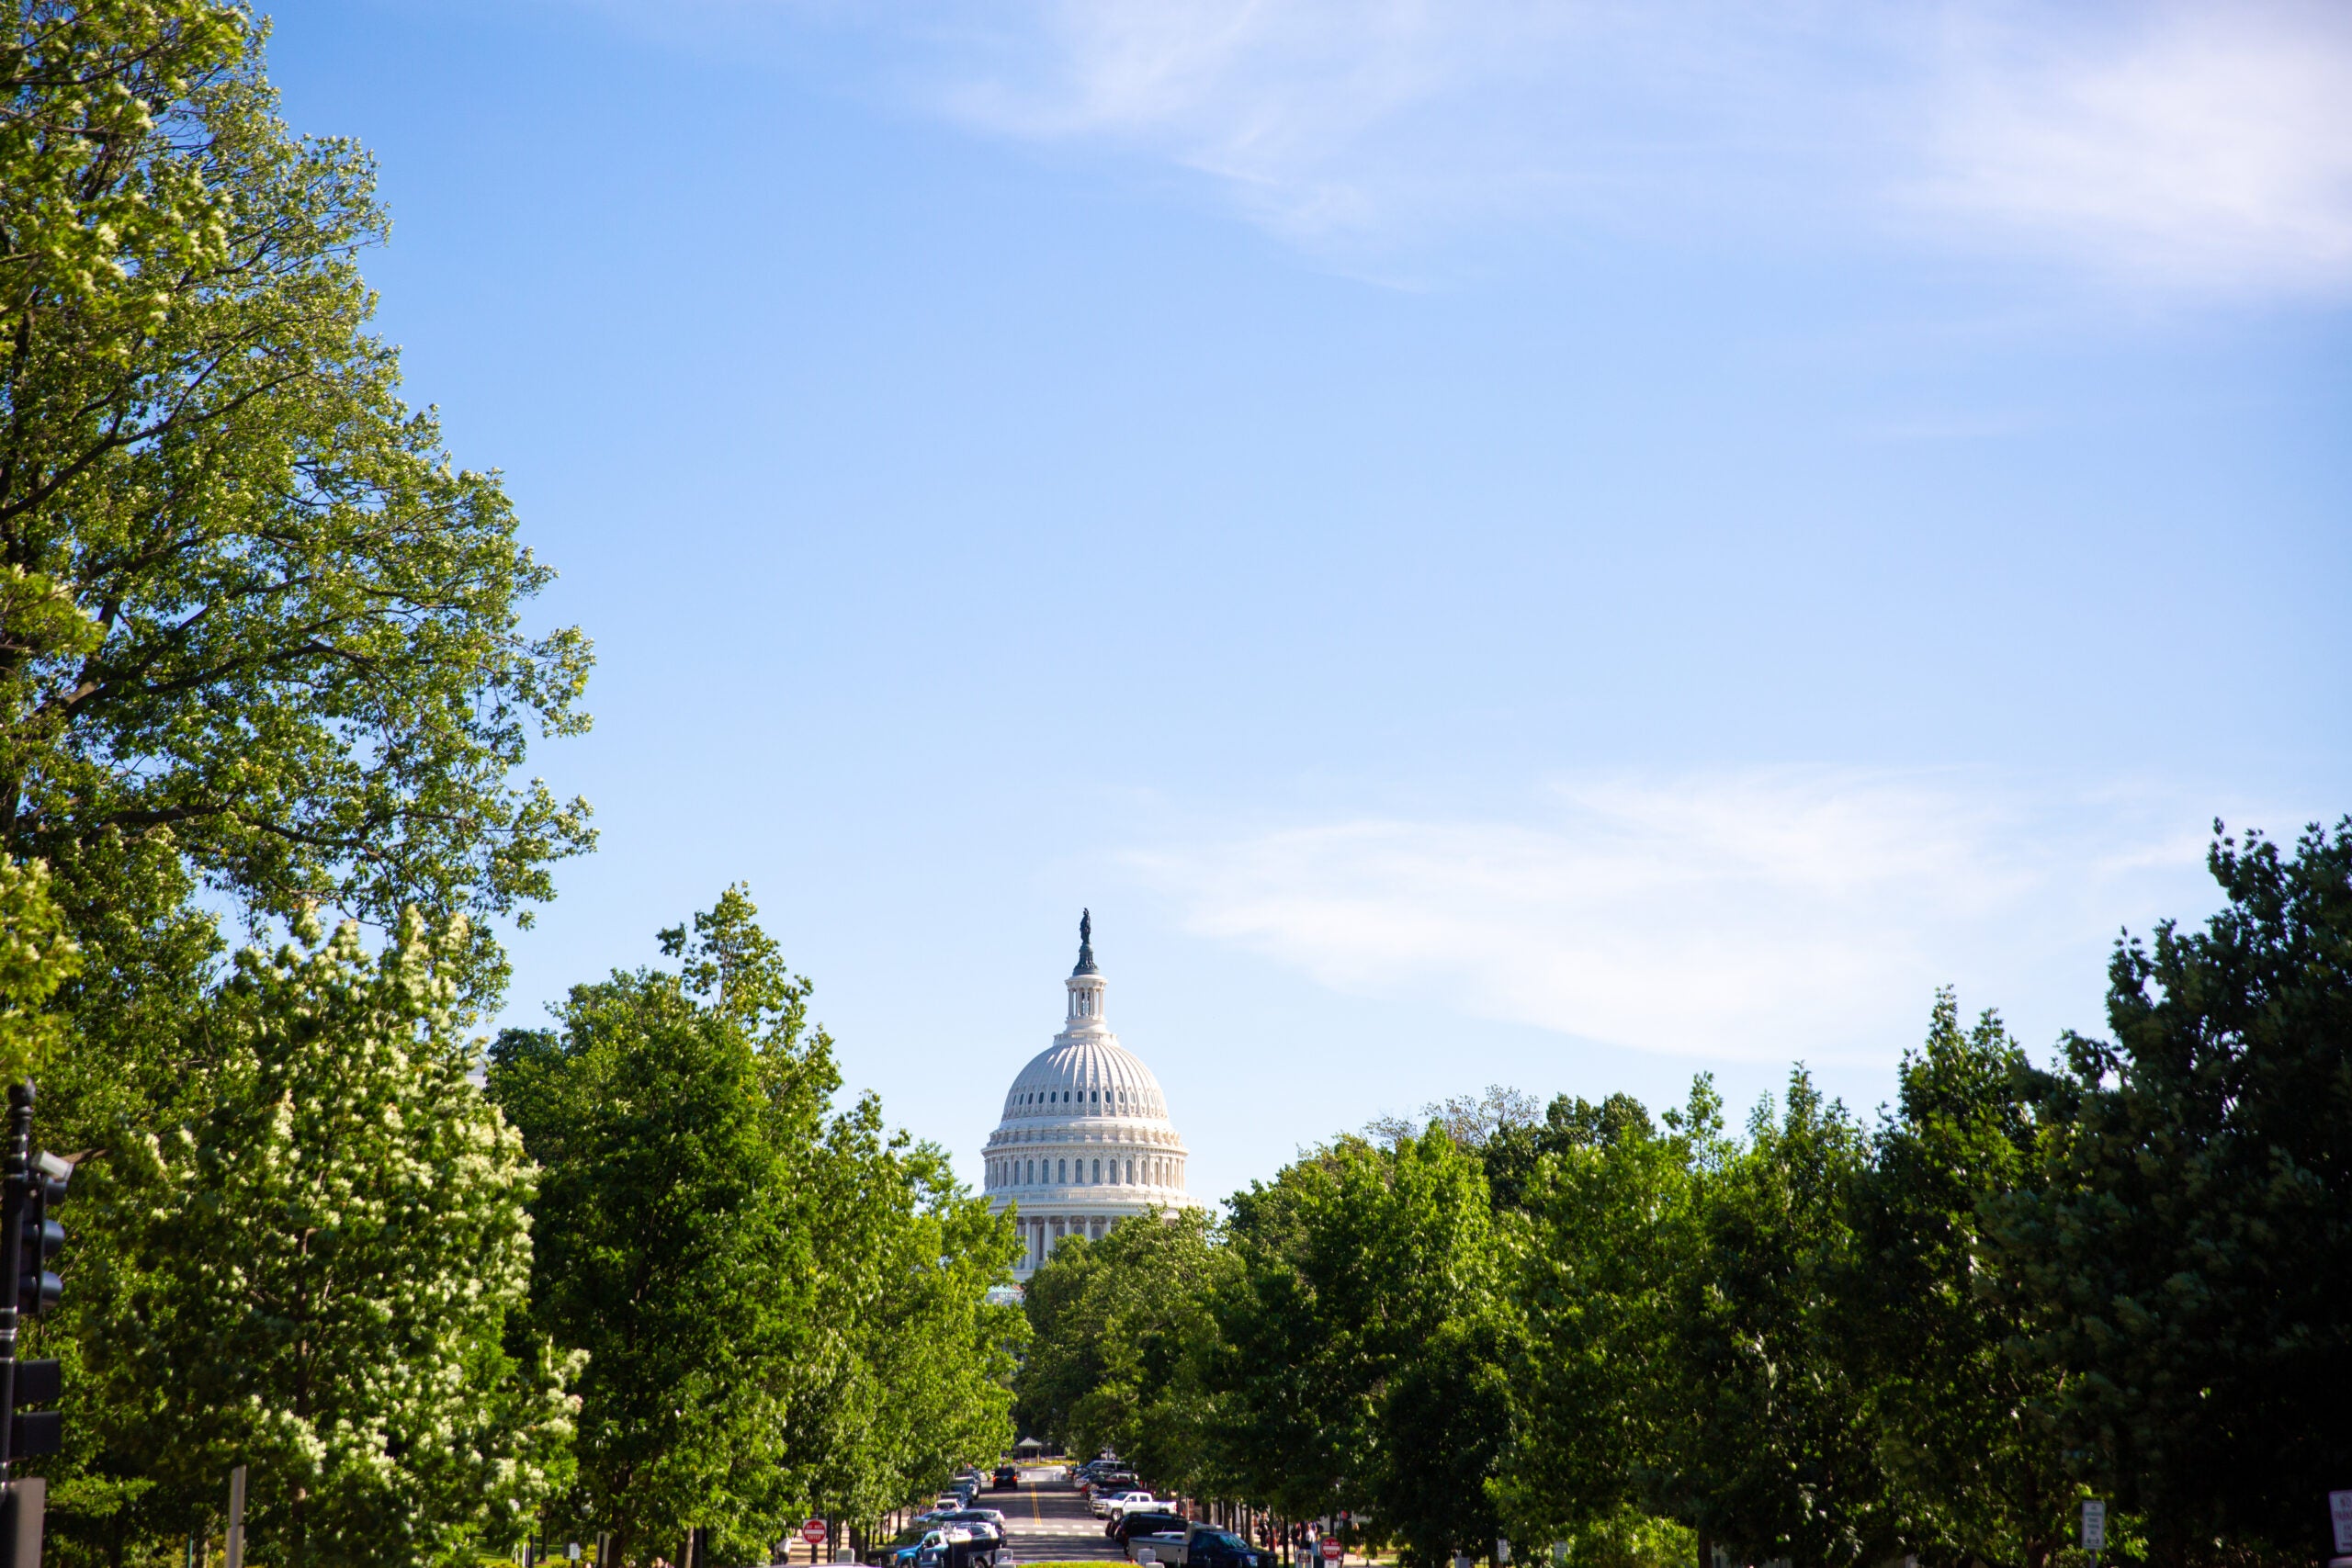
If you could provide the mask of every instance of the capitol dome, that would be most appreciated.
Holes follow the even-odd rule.
[[[1185,1148],[1168,1119],[1165,1099],[1155,1077],[1140,1059],[1122,1046],[1104,1021],[1106,984],[1093,960],[1090,914],[1081,916],[1079,963],[1066,982],[1068,1010],[1064,1026],[1049,1046],[1023,1067],[1006,1094],[1001,1123],[985,1148],[985,1191],[995,1212],[1013,1209],[1026,1246],[1015,1275],[1025,1280],[1045,1259],[1056,1243],[1071,1234],[1099,1237],[1119,1220],[1150,1212],[1193,1206],[1184,1188]]]

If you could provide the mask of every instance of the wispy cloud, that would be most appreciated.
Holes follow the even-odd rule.
[[[1260,951],[1348,994],[1434,998],[1467,1012],[1634,1049],[1726,1058],[1880,1061],[1912,1037],[1932,987],[1956,980],[1987,1001],[2042,989],[2052,955],[2069,956],[2070,997],[2096,1002],[2099,957],[2120,920],[2173,911],[2198,884],[2203,840],[2194,818],[2143,796],[2055,799],[1975,775],[1776,770],[1664,778],[1615,777],[1562,784],[1513,821],[1360,817],[1191,842],[1136,854],[1134,862],[1199,933]]]
[[[902,32],[925,103],[988,134],[1119,148],[1204,175],[1254,218],[1300,243],[1329,249],[1409,242],[1467,221],[1568,219],[1588,224],[1803,233],[1846,230],[2053,258],[2169,289],[2263,295],[2352,291],[2352,6],[2319,0],[2052,7],[1976,0],[1894,8],[1839,0],[1764,0],[1740,6],[1586,0],[1031,0],[936,10],[922,33]]]
[[[2178,284],[2246,290],[2341,291],[2352,278],[2352,8],[2337,4],[2159,6],[2092,26],[2050,26],[2055,8],[2038,7],[1990,24],[1963,17],[1948,30],[1927,146],[1927,176],[1913,192],[1928,208],[1983,220],[1999,232],[2035,237],[2103,266]]]

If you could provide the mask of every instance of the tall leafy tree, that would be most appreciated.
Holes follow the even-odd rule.
[[[1230,1233],[1239,1267],[1216,1306],[1220,1342],[1210,1373],[1219,1405],[1218,1465],[1253,1497],[1297,1518],[1346,1510],[1373,1513],[1382,1532],[1403,1542],[1414,1562],[1432,1562],[1492,1539],[1497,1517],[1484,1485],[1508,1429],[1509,1410],[1489,1368],[1507,1360],[1500,1289],[1502,1250],[1478,1161],[1435,1123],[1420,1136],[1384,1150],[1362,1139],[1345,1138],[1233,1200]],[[1423,1361],[1433,1345],[1446,1355]]]
[[[997,1293],[1020,1251],[1013,1229],[957,1181],[944,1150],[884,1131],[879,1102],[869,1094],[832,1121],[818,1171],[824,1231],[817,1288],[820,1325],[832,1337],[825,1376],[797,1416],[812,1508],[828,1516],[868,1520],[944,1483],[956,1469],[1004,1451],[1013,1438],[1011,1418],[1015,1356],[1027,1335],[1024,1317]]]
[[[545,1169],[535,1210],[534,1322],[559,1343],[586,1349],[574,1508],[583,1528],[615,1530],[621,1561],[672,1553],[688,1528],[708,1528],[720,1561],[759,1561],[805,1508],[900,1502],[890,1491],[1004,1438],[1003,1374],[1018,1319],[984,1300],[1017,1254],[1012,1229],[952,1183],[937,1153],[882,1142],[872,1105],[834,1119],[829,1099],[840,1084],[829,1037],[807,1020],[808,982],[790,975],[741,889],[729,889],[711,910],[661,936],[678,970],[639,969],[571,989],[553,1032],[508,1032],[493,1049],[489,1085]]]
[[[1724,1546],[1740,1562],[1784,1557],[1833,1566],[1871,1561],[1894,1540],[1869,1417],[1866,1375],[1849,1353],[1838,1307],[1859,1258],[1851,1222],[1855,1188],[1868,1164],[1867,1140],[1840,1105],[1825,1100],[1798,1068],[1778,1115],[1768,1099],[1751,1116],[1745,1147],[1710,1152],[1693,1163],[1698,1245],[1673,1282],[1662,1393],[1669,1403],[1652,1493],[1655,1507],[1691,1525],[1704,1546]]]
[[[1952,993],[1939,993],[1924,1045],[1904,1058],[1896,1112],[1876,1133],[1870,1171],[1858,1192],[1855,1263],[1845,1292],[1846,1341],[1863,1376],[1880,1462],[1892,1488],[1891,1506],[1905,1546],[1929,1560],[2015,1563],[2041,1568],[2070,1540],[2075,1495],[2045,1406],[2057,1386],[2050,1371],[2016,1352],[2027,1323],[2014,1300],[2004,1300],[1992,1273],[1997,1259],[1987,1226],[2006,1199],[2035,1186],[2038,1129],[2028,1096],[2033,1075],[2023,1053],[1990,1011],[1963,1030]]]
[[[410,903],[432,916],[518,910],[550,895],[549,864],[590,843],[584,807],[514,778],[532,734],[577,731],[587,647],[575,631],[526,631],[521,607],[549,578],[517,539],[514,513],[495,476],[453,464],[434,417],[401,401],[397,355],[368,329],[373,304],[354,256],[385,231],[368,157],[348,141],[297,139],[280,123],[262,64],[265,25],[246,6],[201,0],[8,0],[0,15],[0,852],[51,860],[90,939],[136,938],[164,914],[115,918],[125,897],[178,894],[168,868],[116,882],[122,856],[160,855],[255,919],[333,906],[389,928]],[[499,972],[486,925],[475,923],[472,983],[494,987]]]
[[[73,1281],[83,1305],[68,1420],[97,1437],[96,1461],[68,1468],[54,1520],[67,1545],[120,1563],[155,1538],[209,1528],[231,1465],[251,1466],[254,1561],[290,1564],[444,1563],[511,1542],[566,1478],[573,1403],[563,1385],[574,1367],[524,1328],[530,1252],[526,1204],[534,1174],[517,1138],[469,1077],[479,1058],[452,1027],[450,963],[465,952],[464,933],[432,934],[414,918],[373,962],[349,922],[320,944],[244,953],[202,1020],[218,1068],[207,1111],[163,1131],[127,1136],[77,1176],[75,1209],[92,1239]]]
[[[1720,1109],[1710,1081],[1702,1077],[1671,1126],[1660,1128],[1636,1101],[1615,1096],[1600,1105],[1561,1097],[1523,1134],[1494,1141],[1484,1151],[1496,1192],[1510,1194],[1528,1214],[1528,1238],[1512,1281],[1526,1330],[1523,1351],[1512,1371],[1515,1437],[1494,1486],[1513,1533],[1529,1540],[1566,1540],[1581,1548],[1578,1561],[1638,1557],[1659,1531],[1644,1524],[1682,1413],[1674,1331],[1681,1280],[1704,1247],[1693,1161],[1715,1149]]]
[[[788,1413],[815,1382],[816,1219],[808,1173],[837,1078],[827,1038],[806,1024],[806,987],[781,969],[743,895],[731,889],[694,931],[665,931],[662,945],[683,972],[643,969],[574,987],[558,1010],[560,1032],[507,1032],[493,1048],[489,1087],[545,1171],[536,1207],[533,1318],[556,1341],[588,1351],[577,1452],[585,1524],[616,1532],[626,1561],[672,1553],[688,1528],[708,1528],[728,1559],[765,1550],[803,1499],[793,1486]]]
[[[2034,1109],[2045,1133],[2041,1172],[1999,1206],[2000,1279],[2030,1319],[2030,1347],[2064,1381],[2045,1404],[2087,1477],[2140,1517],[2158,1562],[2208,1561],[2222,1551],[2306,1558],[2325,1548],[2324,1496],[2352,1478],[2352,1431],[2343,1419],[2343,1391],[2352,1387],[2352,817],[2329,831],[2313,825],[2288,853],[2256,833],[2240,842],[2217,825],[2208,863],[2227,901],[2199,930],[2160,924],[2151,942],[2121,941],[2109,965],[2109,1040],[2068,1036],[2063,1067],[2037,1081]]]

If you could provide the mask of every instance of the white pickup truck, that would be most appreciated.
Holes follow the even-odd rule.
[[[1131,1511],[1146,1511],[1174,1506],[1172,1501],[1157,1498],[1148,1491],[1136,1490],[1097,1498],[1092,1508],[1097,1517],[1104,1517],[1116,1520]]]

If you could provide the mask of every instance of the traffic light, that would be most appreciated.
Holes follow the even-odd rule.
[[[53,1404],[62,1396],[60,1363],[54,1359],[18,1360],[15,1364],[14,1408],[10,1416],[12,1459],[20,1459],[61,1452],[62,1438],[62,1415],[57,1410],[26,1412],[22,1406],[34,1404]]]
[[[24,1183],[18,1253],[17,1303],[19,1311],[38,1314],[56,1305],[62,1292],[62,1281],[47,1266],[62,1248],[65,1236],[60,1224],[48,1217],[49,1207],[64,1200],[73,1168],[48,1152],[33,1152],[22,1175],[10,1177]]]

